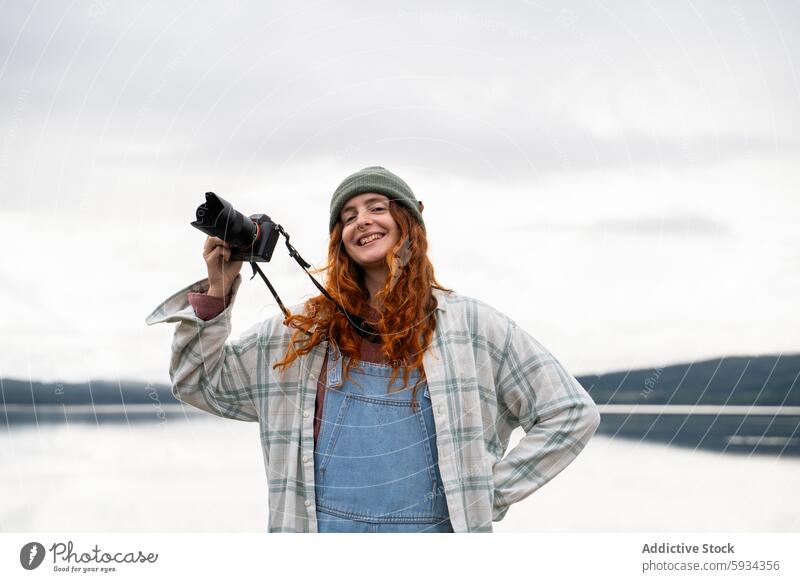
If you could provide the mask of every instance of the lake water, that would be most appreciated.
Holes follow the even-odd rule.
[[[219,531],[255,532],[267,530],[267,490],[257,425],[211,417],[184,415],[159,424],[51,424],[7,426],[0,437],[0,531],[180,531],[184,532]],[[574,463],[545,487],[511,508],[503,521],[494,525],[497,532],[530,531],[713,531],[800,532],[800,457],[733,454],[617,439],[597,435]],[[523,433],[515,432],[512,446]]]

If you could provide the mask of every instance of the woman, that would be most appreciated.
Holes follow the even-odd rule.
[[[510,505],[527,497],[566,467],[584,447],[600,423],[597,408],[584,389],[541,344],[504,315],[480,301],[447,290],[437,283],[428,255],[422,204],[403,180],[382,167],[368,167],[347,177],[334,192],[330,208],[327,290],[348,312],[361,315],[378,330],[378,344],[366,340],[344,313],[322,294],[290,309],[291,317],[276,316],[252,327],[237,342],[226,343],[242,263],[230,261],[230,249],[220,238],[208,238],[203,249],[209,276],[171,296],[148,317],[148,323],[177,322],[170,369],[174,396],[205,411],[228,418],[259,422],[269,489],[269,531],[426,532],[487,532],[504,517]],[[527,435],[504,457],[511,432],[521,425]]]

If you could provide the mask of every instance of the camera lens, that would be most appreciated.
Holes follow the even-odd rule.
[[[212,192],[206,192],[206,202],[198,207],[196,211],[196,221],[190,224],[209,235],[220,238],[234,247],[251,247],[255,241],[257,228],[252,220],[235,210],[232,205]]]

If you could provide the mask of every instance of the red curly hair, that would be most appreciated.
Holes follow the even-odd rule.
[[[327,290],[335,300],[351,313],[359,314],[376,327],[381,341],[381,353],[394,367],[389,385],[397,378],[401,367],[404,371],[404,387],[412,370],[419,370],[419,380],[412,389],[412,402],[416,404],[416,387],[424,380],[423,355],[432,339],[436,324],[435,311],[437,302],[432,292],[433,288],[450,292],[436,281],[433,267],[427,255],[428,247],[425,229],[404,205],[391,203],[388,210],[400,229],[399,241],[386,255],[389,272],[386,283],[376,295],[376,303],[381,306],[377,320],[368,317],[369,293],[363,282],[363,269],[343,250],[342,221],[337,221],[329,241],[327,265],[318,272],[327,272]],[[287,353],[282,360],[275,363],[273,368],[284,370],[300,356],[307,354],[322,341],[332,337],[342,354],[348,355],[345,377],[360,357],[360,344],[362,340],[346,317],[328,298],[321,294],[306,301],[306,314],[294,314],[284,319],[284,324],[295,328]]]

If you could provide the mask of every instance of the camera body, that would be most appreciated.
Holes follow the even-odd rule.
[[[212,192],[207,192],[205,196],[206,202],[198,207],[196,213],[197,220],[189,224],[208,235],[220,238],[231,246],[231,261],[262,262],[270,261],[279,236],[278,226],[265,214],[255,214],[247,217],[234,209],[230,203]]]

